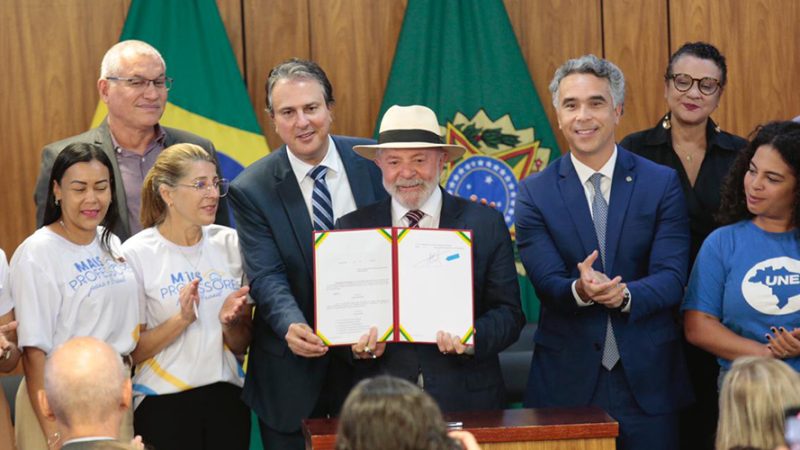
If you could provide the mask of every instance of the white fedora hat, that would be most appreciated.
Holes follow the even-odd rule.
[[[379,132],[378,145],[358,145],[353,147],[354,151],[367,159],[374,160],[379,149],[397,149],[440,148],[448,153],[450,161],[458,159],[465,153],[466,149],[459,145],[444,144],[440,132],[440,128],[435,113],[427,107],[418,105],[404,106],[394,105],[387,110],[382,118]]]

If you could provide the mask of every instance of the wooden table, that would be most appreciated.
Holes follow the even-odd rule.
[[[447,422],[463,422],[463,428],[473,433],[484,450],[495,450],[499,449],[518,450],[615,450],[615,439],[618,434],[618,424],[601,409],[593,407],[568,408],[513,409],[509,410],[455,413],[444,415]],[[303,421],[303,431],[306,442],[306,449],[321,450],[333,450],[335,441],[337,424],[337,419],[310,419]]]

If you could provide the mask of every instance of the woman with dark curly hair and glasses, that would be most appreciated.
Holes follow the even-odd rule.
[[[721,368],[720,379],[730,367],[731,361],[741,356],[769,356],[782,359],[796,370],[800,370],[800,291],[800,207],[800,184],[797,177],[800,172],[800,124],[792,122],[772,122],[758,128],[752,140],[737,158],[722,189],[722,204],[718,218],[726,225],[713,232],[703,244],[692,272],[683,306],[686,338],[692,343],[716,355]]]
[[[664,74],[664,96],[669,110],[652,128],[627,135],[619,145],[650,160],[675,169],[679,176],[689,213],[691,238],[689,263],[693,263],[702,243],[710,233],[720,225],[714,218],[720,203],[720,188],[737,154],[747,144],[744,139],[721,130],[710,116],[718,106],[728,80],[726,59],[715,46],[704,42],[687,42],[672,54]],[[682,448],[712,448],[718,408],[717,403],[716,384],[718,369],[714,356],[685,342],[684,349],[696,400],[695,404],[683,411],[680,416]]]

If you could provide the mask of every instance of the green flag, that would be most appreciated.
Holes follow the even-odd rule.
[[[502,0],[409,0],[379,118],[392,105],[426,105],[435,111],[447,143],[459,143],[468,149],[465,156],[449,165],[443,179],[444,188],[452,194],[467,197],[473,194],[496,202],[513,234],[514,214],[518,182],[527,175],[544,169],[551,160],[559,155],[557,144],[523,58],[505,9]],[[538,321],[539,305],[532,288],[518,262],[524,308],[529,321]]]
[[[188,131],[211,140],[217,148],[222,173],[225,178],[232,179],[245,167],[266,154],[269,149],[250,102],[244,82],[214,0],[172,0],[167,2],[140,0],[132,0],[120,40],[135,39],[145,41],[157,49],[165,59],[168,75],[175,80],[160,124]],[[107,115],[107,107],[100,101],[91,126],[97,126]]]

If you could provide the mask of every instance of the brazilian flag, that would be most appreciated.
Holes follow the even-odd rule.
[[[159,50],[166,62],[168,75],[175,80],[169,94],[169,100],[161,120],[162,125],[189,131],[212,141],[216,147],[223,177],[232,180],[246,166],[268,153],[269,149],[255,115],[225,29],[214,0],[176,0],[164,1],[132,0],[120,41],[134,39],[145,41]],[[104,102],[99,102],[91,127],[97,127],[108,113]]]
[[[519,181],[529,174],[543,170],[551,160],[559,156],[557,143],[525,63],[502,0],[409,0],[379,117],[392,105],[418,104],[427,106],[435,111],[447,143],[458,143],[468,149],[464,157],[450,164],[442,180],[444,188],[452,194],[468,197],[474,195],[495,202],[498,210],[502,212],[513,236],[516,198]],[[525,313],[530,322],[538,322],[539,302],[519,262],[518,269]]]
[[[132,0],[120,40],[138,39],[149,43],[161,53],[167,65],[167,74],[175,80],[169,92],[169,100],[160,124],[188,131],[211,140],[216,147],[223,177],[232,180],[247,166],[270,151],[255,115],[225,29],[214,0],[174,0],[166,1]],[[257,420],[253,414],[251,428],[251,449],[262,449]],[[107,108],[101,100],[94,115],[92,127],[98,126],[107,115]]]

